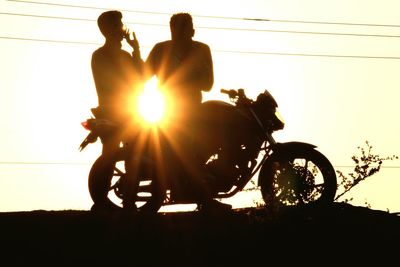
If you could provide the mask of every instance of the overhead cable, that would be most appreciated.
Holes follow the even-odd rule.
[[[220,16],[216,16],[196,14],[192,14],[193,17],[198,17],[215,19],[238,20],[252,21],[267,22],[290,23],[316,24],[336,25],[353,26],[381,27],[400,27],[400,25],[396,24],[388,24],[366,23],[338,22],[332,21],[315,21],[299,20],[279,19],[261,18],[239,17]],[[99,7],[79,5],[66,4],[47,2],[42,2],[23,0],[6,0],[9,2],[15,2],[33,4],[55,6],[67,7],[74,8],[78,8],[96,10],[110,10],[110,8],[104,7]],[[164,12],[160,12],[139,10],[123,9],[118,9],[122,12],[142,13],[146,14],[163,15],[170,15],[173,13]]]
[[[366,59],[372,59],[393,60],[399,60],[400,57],[394,56],[373,56],[351,55],[346,55],[324,54],[314,54],[298,53],[276,52],[255,51],[227,50],[222,50],[214,49],[211,51],[218,53],[226,53],[243,54],[266,55],[290,56],[303,57],[316,57],[339,58],[343,58]],[[4,39],[24,41],[34,41],[41,42],[58,43],[71,44],[96,45],[100,45],[100,43],[92,42],[71,41],[61,40],[44,39],[32,38],[27,38],[7,36],[0,36],[0,39]],[[148,46],[142,46],[148,48]]]
[[[327,32],[305,31],[283,30],[260,29],[248,28],[217,27],[198,26],[195,28],[202,29],[220,30],[239,31],[244,31],[265,32],[278,33],[301,34],[328,35],[344,36],[365,37],[369,37],[400,38],[400,35],[393,35],[371,34],[348,33],[332,32]],[[0,12],[0,15],[20,16],[40,18],[51,19],[75,20],[82,21],[97,21],[94,19],[68,17],[42,15],[28,14],[16,13]],[[127,22],[127,24],[134,24],[138,25],[153,26],[166,27],[169,25],[141,22]]]

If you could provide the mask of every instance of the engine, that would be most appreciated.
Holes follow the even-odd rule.
[[[256,158],[263,139],[258,125],[255,123],[250,114],[231,104],[220,101],[210,101],[203,103],[204,109],[202,141],[202,148],[207,171],[210,175],[210,186],[219,192],[224,191],[228,191],[239,181],[240,177],[249,173],[253,167],[252,163]]]

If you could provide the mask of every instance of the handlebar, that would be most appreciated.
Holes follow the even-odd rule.
[[[241,88],[237,90],[233,89],[221,89],[220,92],[224,94],[227,94],[230,98],[234,98],[238,97],[243,99],[247,99],[246,95],[245,94],[244,89]]]
[[[220,92],[224,94],[226,94],[231,98],[235,98],[238,94],[236,90],[232,89],[228,90],[229,89],[221,89]]]
[[[252,103],[252,100],[246,97],[244,89],[241,88],[236,90],[234,89],[221,89],[220,92],[224,94],[227,94],[231,100],[237,104],[235,105],[242,106],[246,106]]]

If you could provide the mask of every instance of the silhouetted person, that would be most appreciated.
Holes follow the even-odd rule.
[[[99,16],[97,21],[99,29],[105,38],[105,43],[92,54],[91,67],[98,98],[98,106],[93,112],[96,117],[110,120],[116,124],[118,128],[108,134],[100,136],[103,147],[102,150],[102,156],[112,159],[115,154],[119,149],[121,141],[126,141],[126,137],[123,133],[122,128],[128,124],[131,115],[129,99],[136,90],[140,89],[143,85],[142,69],[143,65],[140,55],[139,44],[135,38],[131,39],[122,22],[122,13],[118,11],[108,11],[103,13]],[[131,200],[136,196],[136,182],[131,179],[127,188],[134,188],[126,193]],[[133,50],[132,55],[126,51],[121,49],[124,37]],[[135,208],[133,200],[125,203],[123,207]],[[129,173],[129,165],[127,171]]]
[[[169,92],[178,100],[181,109],[190,108],[188,109],[195,109],[202,103],[202,91],[210,91],[213,85],[214,80],[213,73],[213,65],[211,53],[209,46],[205,44],[192,39],[195,32],[191,15],[186,13],[179,13],[173,15],[170,20],[171,39],[157,44],[152,49],[147,59],[146,64],[152,74],[155,74],[162,86],[167,88]]]
[[[200,144],[196,144],[195,137],[199,126],[199,119],[201,115],[202,91],[206,92],[211,90],[214,81],[212,56],[209,46],[201,42],[193,40],[195,32],[191,15],[187,13],[176,13],[170,19],[171,40],[164,41],[156,44],[150,52],[146,62],[146,66],[147,76],[156,75],[162,88],[168,90],[168,94],[172,97],[174,106],[174,121],[176,125],[172,131],[172,134],[183,151],[183,155],[178,156],[186,159],[184,165],[190,173],[192,185],[197,192],[200,204],[211,206],[226,207],[230,206],[213,200],[207,189],[201,176],[201,160],[195,152]]]

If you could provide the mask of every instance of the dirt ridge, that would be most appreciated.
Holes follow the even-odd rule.
[[[229,266],[255,263],[264,257],[276,257],[280,255],[291,255],[283,258],[285,262],[295,259],[309,264],[307,255],[312,251],[320,256],[329,257],[331,264],[336,260],[340,263],[340,250],[343,254],[354,255],[353,259],[358,261],[381,255],[381,259],[387,260],[396,255],[394,251],[400,238],[400,218],[397,214],[339,203],[326,207],[286,208],[273,214],[262,208],[252,208],[238,209],[225,213],[212,213],[190,212],[146,214],[135,215],[120,212],[106,213],[97,213],[75,210],[49,211],[42,210],[0,213],[0,225],[3,261],[19,264],[36,263],[43,265],[84,264],[104,264],[137,266],[138,262],[149,266]]]

